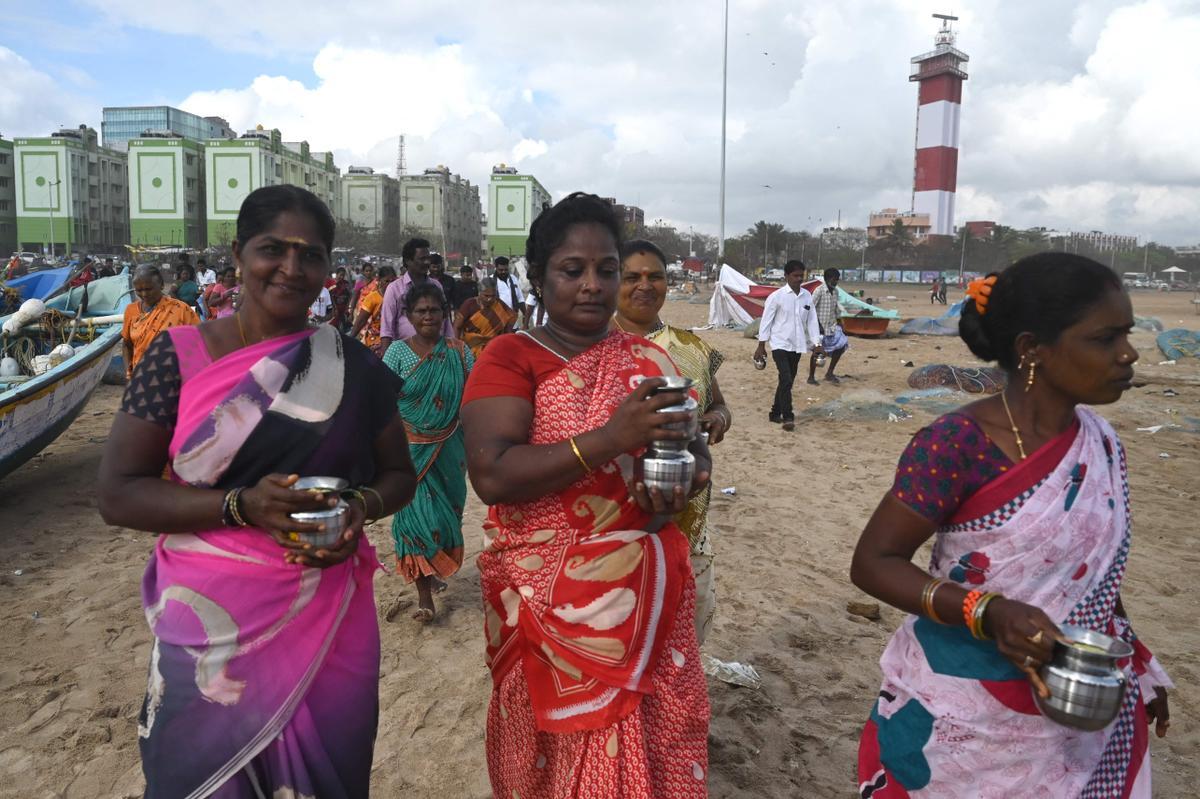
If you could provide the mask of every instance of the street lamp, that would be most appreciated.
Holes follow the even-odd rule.
[[[47,208],[49,215],[50,237],[50,248],[52,260],[56,260],[53,214],[53,210],[54,201],[51,189],[61,184],[61,179],[53,181],[47,181],[47,187],[48,197]]]
[[[725,0],[724,7],[722,98],[721,133],[720,182],[718,261],[718,268],[723,261],[725,241],[725,206],[726,184],[726,130],[728,55],[728,34],[729,0]]]

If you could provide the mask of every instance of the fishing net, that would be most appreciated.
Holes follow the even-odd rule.
[[[932,364],[915,369],[909,376],[907,381],[910,388],[923,389],[942,387],[954,388],[970,394],[995,394],[1004,389],[1007,384],[1007,375],[1003,370],[992,367],[960,367],[943,364]]]

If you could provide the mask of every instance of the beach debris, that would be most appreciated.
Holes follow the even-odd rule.
[[[21,576],[25,573],[23,569],[15,569],[13,573],[16,576]]]
[[[889,413],[887,421],[890,423],[897,423],[901,420],[897,415],[893,413]]]
[[[40,612],[36,610],[31,613],[31,618],[36,620],[40,618]]]
[[[881,617],[881,611],[878,603],[870,602],[862,602],[852,601],[847,603],[846,608],[847,612],[852,615],[861,617],[873,621],[878,621]]]
[[[901,363],[903,367],[910,368],[914,367],[914,362],[901,359]]]
[[[1159,458],[1162,459],[1170,459],[1171,457],[1170,453],[1163,452],[1159,454]]]
[[[970,394],[994,394],[1003,390],[1007,384],[1007,375],[1003,370],[992,367],[961,367],[944,364],[930,364],[919,368],[909,375],[907,382],[910,388],[925,389],[940,387],[955,388]]]
[[[1172,366],[1176,365],[1177,361],[1173,359],[1171,360],[1161,361],[1156,365],[1163,366]]]
[[[1183,328],[1174,328],[1160,333],[1156,338],[1156,343],[1165,358],[1176,361],[1185,357],[1200,357],[1200,331],[1194,331]]]
[[[1164,329],[1164,325],[1159,319],[1151,317],[1145,317],[1135,316],[1135,323],[1134,328],[1150,332],[1162,332]]]
[[[1164,425],[1160,424],[1147,427],[1141,427],[1137,428],[1137,431],[1142,432],[1146,432],[1154,434],[1158,432],[1163,429]]]
[[[1178,392],[1172,389],[1168,388],[1168,389],[1163,390],[1162,395],[1168,397],[1174,397],[1178,396]]]
[[[720,493],[731,496],[736,495],[737,491],[735,486],[729,486],[731,487],[721,488]]]
[[[756,689],[761,686],[761,677],[752,665],[738,662],[725,662],[706,654],[701,654],[703,673],[729,684]]]
[[[886,421],[893,415],[900,419],[910,419],[912,414],[877,391],[869,389],[857,389],[843,393],[838,399],[807,407],[798,413],[799,420],[822,420],[833,419],[845,421]]]

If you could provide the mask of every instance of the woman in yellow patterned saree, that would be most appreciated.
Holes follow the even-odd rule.
[[[732,415],[724,400],[715,375],[725,357],[690,331],[664,324],[659,317],[668,289],[664,254],[655,244],[644,240],[632,240],[622,247],[622,278],[614,324],[624,331],[642,336],[666,350],[683,375],[694,381],[702,413],[701,425],[709,434],[709,445],[715,445],[721,441],[731,425]],[[714,556],[707,527],[707,517],[711,494],[710,486],[691,498],[686,509],[674,519],[689,540],[692,564],[697,588],[696,615],[697,637],[702,644],[711,626],[715,611],[715,576],[713,568]]]

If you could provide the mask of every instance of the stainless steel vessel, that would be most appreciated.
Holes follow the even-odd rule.
[[[345,501],[339,500],[336,507],[314,511],[292,513],[289,517],[298,522],[325,524],[325,530],[314,532],[297,532],[301,541],[319,547],[328,547],[336,543],[340,535],[345,531],[350,508]]]
[[[661,449],[653,448],[635,460],[634,476],[636,480],[644,483],[648,489],[657,488],[666,495],[671,494],[676,487],[680,487],[686,495],[689,491],[695,474],[695,457],[686,450]]]
[[[1104,729],[1115,719],[1120,709],[1127,686],[1127,677],[1117,665],[1118,661],[1133,655],[1133,647],[1121,640],[1087,629],[1068,625],[1061,628],[1063,635],[1073,643],[1055,642],[1051,660],[1040,668],[1039,673],[1052,695],[1044,700],[1035,695],[1038,706],[1047,717],[1066,726],[1089,731]]]

